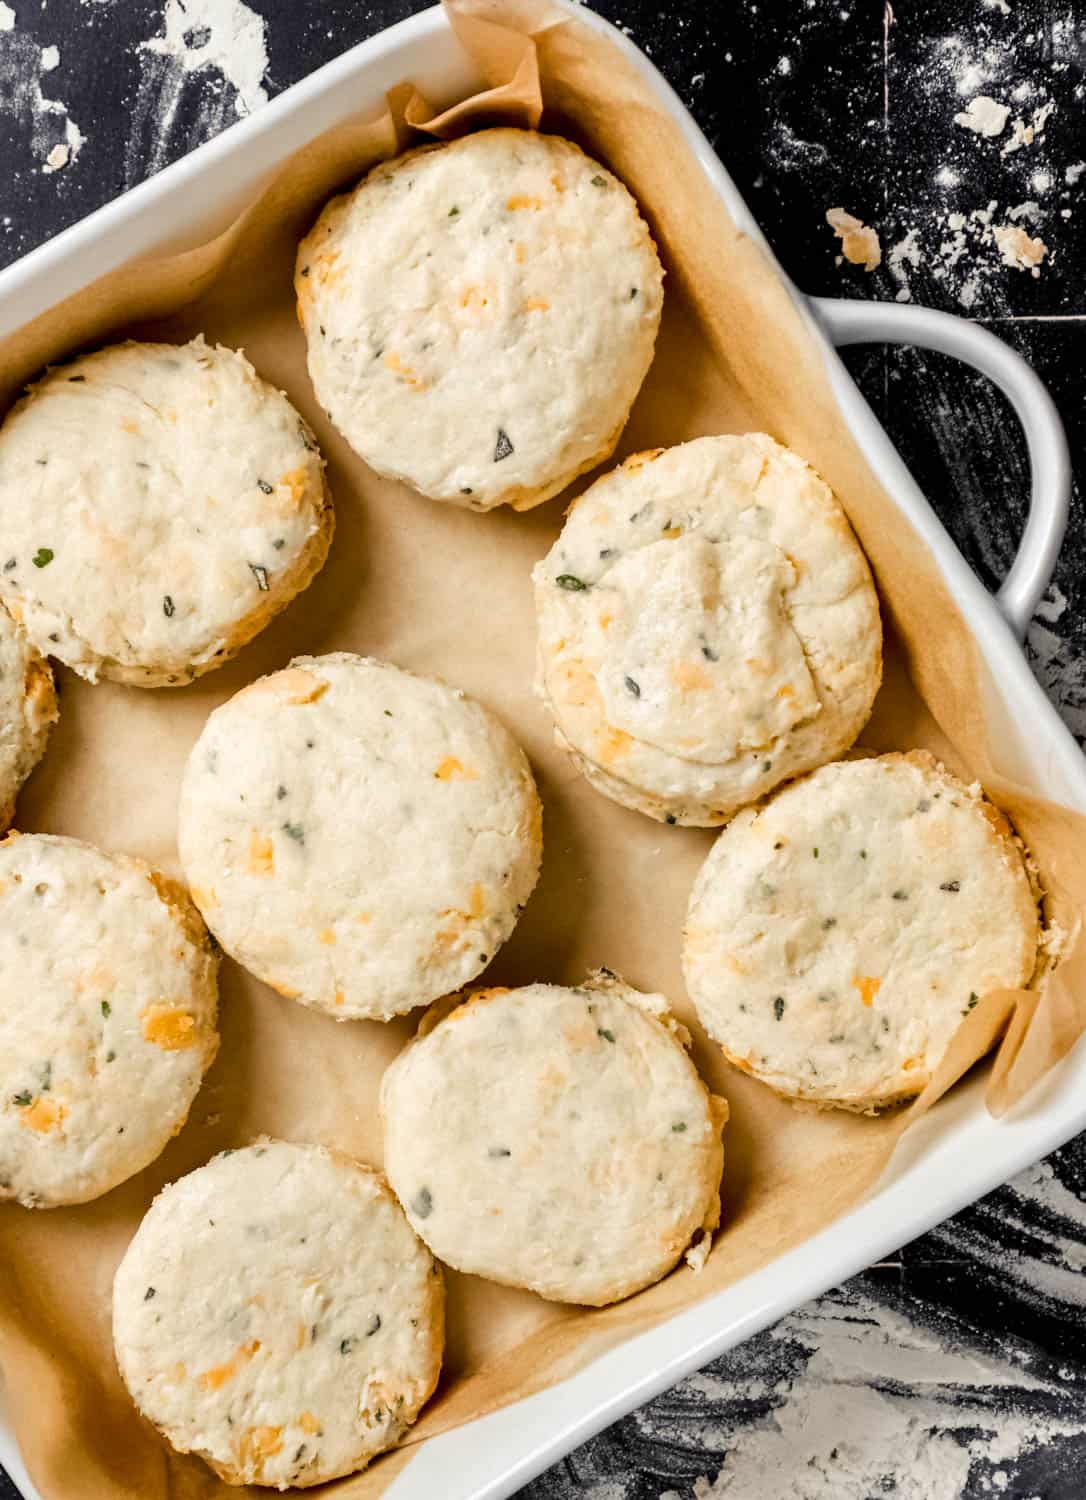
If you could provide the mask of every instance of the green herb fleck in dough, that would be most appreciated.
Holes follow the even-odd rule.
[[[678,820],[674,813],[667,813],[665,817],[666,823],[670,826],[676,826]]]
[[[175,604],[171,596],[167,594],[163,598],[163,609],[164,615],[168,618],[173,618],[175,611]]]
[[[349,1354],[353,1348],[356,1341],[353,1337],[346,1337],[340,1341],[339,1348],[340,1354],[345,1356]]]
[[[102,1000],[100,1003],[100,1007],[102,1015],[108,1018],[111,1013],[111,1003],[107,1000]]]
[[[454,205],[449,209],[448,217],[451,218],[458,216],[460,211],[458,206]]]
[[[926,798],[920,801],[917,805],[916,811],[920,813],[925,813],[931,809],[931,801]]]
[[[717,652],[707,644],[702,644],[701,649],[703,657],[710,662],[715,662],[719,661],[719,653]]]
[[[44,568],[53,560],[55,555],[52,549],[45,547],[40,547],[34,555],[32,559],[33,565],[39,568]]]
[[[607,188],[607,181],[605,177],[600,174],[595,174],[591,179],[592,185],[601,188]]]
[[[153,1286],[148,1286],[144,1294],[144,1301],[152,1300],[156,1294],[156,1288]]]
[[[30,1091],[25,1089],[12,1096],[12,1103],[20,1107],[28,1107],[33,1101],[33,1096]]]
[[[300,273],[301,277],[306,278],[310,276],[311,267],[307,265],[301,269]]]
[[[263,479],[258,479],[257,481],[258,487],[264,494],[269,495],[274,492],[272,485],[268,483]]]
[[[490,1147],[488,1151],[488,1156],[493,1159],[503,1158],[507,1158],[511,1156],[511,1152],[508,1148],[500,1147]]]
[[[822,930],[827,931],[831,929],[836,925],[837,921],[835,917],[831,916],[824,919],[822,923]]]
[[[558,586],[568,591],[584,591],[589,587],[586,583],[578,577],[569,573],[565,573],[558,576],[556,580]]]
[[[859,857],[864,860],[868,859],[867,858],[867,853],[866,849],[861,849],[859,852]]]
[[[892,894],[892,899],[896,901],[904,901],[908,899],[908,893],[902,889],[897,889]]]
[[[365,1337],[372,1337],[380,1329],[382,1322],[380,1315],[377,1313],[373,1313],[367,1325]]]
[[[285,545],[285,538],[280,537],[273,540],[272,545],[275,550],[282,550]]]
[[[626,676],[624,680],[626,689],[630,694],[636,698],[640,698],[641,694],[640,685],[631,676]]]
[[[830,1043],[839,1044],[845,1040],[844,1033],[837,1033],[832,1035],[828,1038]]]
[[[277,788],[276,794],[277,800],[283,800],[287,795],[287,787],[281,784]]]
[[[812,851],[814,859],[819,859],[819,847],[814,847]]]
[[[944,882],[940,886],[940,890],[945,892],[956,893],[960,892],[960,881],[956,879]]]
[[[631,300],[635,299],[638,295],[638,287],[633,287],[629,289],[628,299]]]
[[[411,1208],[419,1218],[426,1218],[430,1215],[433,1205],[432,1195],[428,1187],[421,1187],[411,1201]]]
[[[107,1052],[105,1060],[107,1064],[115,1060],[116,1055],[115,1051],[111,1050]]]
[[[5,562],[3,571],[8,572],[13,571],[17,565],[17,559],[14,556]]]
[[[41,1071],[41,1079],[40,1088],[43,1093],[51,1090],[52,1072],[52,1063],[50,1059],[43,1064]]]
[[[762,764],[762,771],[767,774],[772,768],[772,760],[765,760]]]
[[[467,495],[473,494],[473,488],[469,486],[461,487],[460,493]]]
[[[774,998],[773,1005],[775,1020],[780,1021],[783,1016],[785,1008],[785,1001],[783,997],[779,996]]]
[[[300,844],[304,844],[305,838],[303,825],[287,822],[282,823],[282,831],[291,839]]]
[[[493,458],[494,463],[502,461],[515,452],[514,447],[507,433],[502,428],[498,428]]]
[[[249,563],[249,567],[254,576],[260,591],[268,591],[270,586],[268,579],[268,569],[262,565],[258,565]]]
[[[86,378],[84,375],[74,375],[67,378],[70,383],[84,383]]]
[[[597,1035],[612,1044],[615,1044],[615,1037],[612,1031],[607,1028],[597,1028]]]
[[[685,1121],[677,1121],[672,1124],[671,1129],[673,1133],[684,1133],[687,1129],[687,1125]]]
[[[966,1016],[977,1005],[979,997],[976,992],[970,992],[969,998],[966,1007],[962,1010],[962,1014]]]

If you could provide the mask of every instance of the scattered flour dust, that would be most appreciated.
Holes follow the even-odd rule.
[[[1066,611],[1068,601],[1057,585],[1051,585],[1039,606],[1027,632],[1027,646],[1033,670],[1074,735],[1086,748],[1086,654],[1075,652],[1053,627]],[[1080,1226],[1076,1243],[1080,1251],[1086,1243],[1086,1213],[1079,1204]],[[1019,1178],[1014,1186],[1019,1187],[1024,1179]]]
[[[841,242],[843,258],[852,264],[861,265],[868,272],[874,271],[882,262],[882,250],[877,231],[841,208],[831,208],[825,213],[826,222]]]
[[[999,103],[991,97],[984,95],[979,95],[972,98],[965,111],[953,115],[955,123],[985,137],[995,137],[1000,135],[1005,128],[1011,107]]]
[[[263,80],[268,64],[265,20],[241,0],[167,0],[164,22],[164,34],[143,44],[148,51],[176,59],[185,73],[211,68],[218,69],[237,91],[238,113],[249,113],[268,99]]]
[[[42,46],[18,24],[17,11],[4,0],[0,0],[0,115],[7,115],[27,137],[31,161],[42,173],[51,174],[75,162],[85,141],[83,132],[71,117],[64,102],[46,96],[42,88],[42,77],[59,65],[59,49],[53,45]],[[7,164],[9,170],[18,171],[19,162]]]
[[[998,1492],[1007,1485],[1006,1468],[1037,1448],[1086,1431],[1086,1422],[1052,1415],[1054,1386],[1025,1372],[1017,1362],[966,1347],[948,1349],[943,1341],[868,1298],[854,1294],[841,1298],[827,1296],[783,1320],[769,1337],[801,1346],[809,1355],[800,1372],[776,1386],[783,1399],[766,1417],[722,1435],[731,1442],[717,1477],[696,1481],[693,1494],[701,1500],[849,1500],[891,1492],[899,1500],[958,1500],[972,1479]],[[680,1500],[673,1491],[659,1500]]]

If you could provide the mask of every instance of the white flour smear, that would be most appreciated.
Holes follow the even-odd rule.
[[[84,133],[70,116],[65,102],[47,96],[42,89],[42,77],[60,63],[57,47],[43,46],[19,25],[17,10],[0,0],[0,113],[9,117],[26,136],[29,164],[47,174],[69,167],[75,162],[85,141]],[[23,164],[17,159],[14,164],[7,164],[9,172]]]
[[[996,1493],[1008,1487],[1008,1468],[1034,1450],[1086,1431],[1086,1421],[1052,1415],[1062,1392],[1055,1384],[1029,1375],[1019,1363],[962,1346],[951,1352],[934,1336],[862,1295],[826,1297],[783,1320],[768,1337],[800,1346],[808,1354],[800,1372],[778,1383],[779,1404],[758,1422],[736,1421],[733,1430],[715,1434],[727,1452],[718,1475],[695,1482],[697,1500],[862,1500],[889,1492],[898,1500],[958,1500],[969,1485]],[[729,1394],[734,1400],[757,1399],[740,1374]],[[664,1492],[659,1500],[680,1500],[676,1492]],[[592,1500],[606,1500],[602,1491],[591,1490]]]
[[[258,108],[268,97],[264,81],[268,63],[265,20],[241,0],[167,0],[161,33],[137,46],[141,80],[125,155],[126,182],[134,184],[184,152],[213,137],[232,122]]]
[[[1067,607],[1067,601],[1058,587],[1052,584],[1046,593],[1027,632],[1027,649],[1034,672],[1059,710],[1064,721],[1086,750],[1086,653],[1076,653],[1054,628]],[[1086,1242],[1086,1213],[1081,1213],[1080,1232]]]

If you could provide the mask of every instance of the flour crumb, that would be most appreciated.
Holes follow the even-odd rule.
[[[1011,15],[1011,9],[1008,0],[983,0],[984,9],[997,11],[1004,15]]]
[[[0,0],[0,32],[9,32],[14,29],[16,17],[13,9],[4,0]]]
[[[843,209],[839,207],[828,210],[825,216],[826,222],[840,240],[843,256],[849,263],[861,266],[868,272],[874,271],[882,262],[882,250],[877,231]]]
[[[1055,108],[1055,101],[1050,101],[1034,112],[1032,120],[1028,125],[1022,116],[1015,119],[1012,125],[1012,134],[1002,148],[1002,155],[1007,155],[1024,147],[1032,145],[1035,141],[1043,139],[1044,131],[1048,120]]]
[[[988,95],[979,95],[971,99],[965,111],[955,114],[954,119],[955,123],[981,136],[988,138],[998,137],[1005,128],[1010,111],[1009,107],[999,103]]]
[[[42,171],[46,173],[52,173],[62,168],[68,164],[70,157],[69,147],[63,143],[59,143],[50,150],[42,167]]]
[[[1065,169],[1064,180],[1067,185],[1072,186],[1077,184],[1086,170],[1086,161],[1080,161],[1080,162],[1070,165]]]
[[[995,242],[1005,265],[1020,270],[1029,270],[1034,277],[1039,276],[1041,263],[1047,252],[1047,246],[1040,237],[1032,238],[1018,224],[996,225],[992,231]]]
[[[41,53],[41,68],[42,72],[48,72],[52,71],[59,65],[60,59],[59,49],[55,45],[42,48]]]

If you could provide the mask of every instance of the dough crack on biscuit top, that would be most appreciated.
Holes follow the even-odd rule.
[[[152,1162],[181,1127],[217,1049],[217,958],[204,926],[184,891],[133,858],[106,854],[79,841],[49,835],[11,835],[0,846],[0,1197],[39,1207],[85,1202],[108,1191]]]
[[[113,1338],[121,1374],[137,1406],[179,1451],[197,1453],[228,1483],[307,1487],[354,1472],[401,1438],[433,1391],[440,1371],[444,1334],[444,1290],[439,1268],[411,1230],[398,1204],[377,1171],[319,1147],[268,1141],[222,1154],[158,1194],[116,1272],[113,1293]]]
[[[562,138],[512,129],[491,129],[443,145],[424,147],[375,168],[353,192],[332,200],[298,250],[295,285],[313,385],[331,420],[357,452],[379,473],[405,481],[432,498],[485,511],[504,503],[521,510],[538,504],[611,454],[651,361],[661,313],[663,275],[651,236],[630,194],[613,175]]]
[[[696,880],[689,906],[683,954],[687,987],[703,1024],[734,1064],[786,1096],[870,1111],[919,1093],[927,1083],[964,1016],[989,991],[1030,985],[1042,943],[1037,900],[1020,844],[1004,818],[974,787],[968,789],[923,751],[831,764],[788,786],[760,807],[741,812],[718,837]]]
[[[488,989],[433,1007],[414,1041],[386,1071],[381,1092],[386,1170],[413,1226],[435,1253],[457,1269],[530,1290],[552,1300],[599,1306],[626,1297],[663,1277],[685,1254],[697,1268],[703,1262],[720,1213],[721,1135],[728,1106],[708,1093],[685,1050],[690,1036],[669,1016],[663,997],[642,995],[603,971],[575,989],[537,983],[517,990]]]
[[[298,660],[243,690],[211,715],[190,756],[183,783],[179,817],[179,851],[196,901],[225,950],[277,991],[338,1017],[387,1019],[456,989],[480,973],[512,931],[536,881],[541,855],[541,808],[527,760],[504,726],[482,706],[451,687],[374,660],[341,653]]]
[[[764,434],[702,438],[672,449],[638,454],[591,486],[572,506],[560,538],[534,571],[538,629],[538,691],[554,717],[557,737],[592,783],[609,797],[660,820],[695,825],[718,824],[780,783],[846,750],[866,721],[881,679],[881,631],[877,600],[866,561],[832,492],[802,460]]]
[[[93,682],[100,676],[144,687],[185,683],[227,660],[308,585],[325,560],[333,528],[333,512],[313,436],[286,397],[258,377],[241,353],[196,340],[184,346],[128,343],[104,349],[47,372],[0,425],[0,596],[24,624],[32,643]]]

